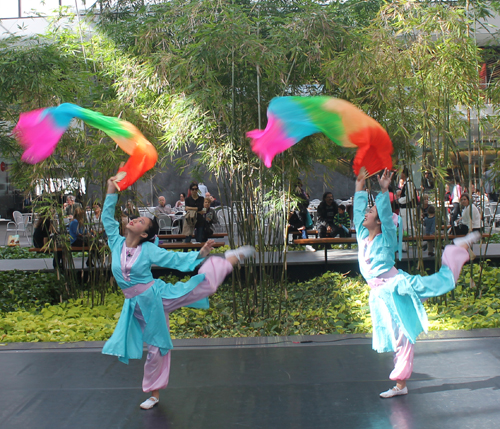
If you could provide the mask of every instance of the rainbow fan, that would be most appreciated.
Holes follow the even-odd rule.
[[[256,129],[247,133],[247,137],[251,138],[252,149],[265,164],[270,169],[274,157],[297,143],[305,137],[319,132],[323,133],[339,146],[357,148],[353,166],[355,174],[359,174],[360,169],[364,166],[370,176],[385,168],[392,169],[392,158],[393,148],[392,143],[386,131],[379,123],[349,102],[336,98],[323,96],[315,97],[307,97],[291,96],[289,97],[279,97],[272,99],[267,112],[268,122],[265,130]]]
[[[31,164],[35,164],[49,157],[54,151],[59,141],[68,128],[72,119],[76,117],[90,125],[103,131],[116,142],[119,147],[130,156],[125,165],[119,169],[118,176],[120,180],[116,183],[118,190],[123,190],[133,184],[147,171],[155,165],[158,155],[154,147],[135,126],[128,122],[117,118],[105,116],[97,112],[69,103],[65,103],[56,107],[35,110],[30,112],[22,113],[13,133],[24,150],[21,160]]]

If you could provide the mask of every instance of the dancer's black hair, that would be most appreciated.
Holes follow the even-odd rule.
[[[151,219],[148,219],[151,221],[149,227],[145,232],[148,234],[147,237],[141,237],[140,244],[141,244],[147,241],[154,242],[154,240],[158,233],[159,229],[158,220],[155,218]]]

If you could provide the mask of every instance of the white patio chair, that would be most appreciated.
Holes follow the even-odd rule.
[[[159,230],[160,235],[163,232],[167,234],[178,234],[179,232],[179,227],[174,225],[177,223],[171,219],[171,217],[167,215],[168,216],[163,216],[158,218]]]
[[[226,207],[223,207],[218,211],[217,216],[220,230],[222,230],[219,232],[228,232],[227,226],[232,222],[234,223],[235,217],[234,213],[233,212],[232,214],[230,209]]]
[[[489,203],[488,207],[490,211],[491,217],[491,222],[494,222],[494,225],[497,226],[500,221],[500,206],[495,203]]]
[[[491,226],[492,220],[492,215],[490,207],[486,206],[484,208],[484,213],[483,217],[484,221],[484,224],[488,226]]]
[[[322,202],[318,199],[314,199],[309,202],[309,204],[308,208],[314,210],[316,210],[319,205]]]
[[[13,211],[13,218],[15,220],[7,223],[6,233],[4,239],[4,243],[7,244],[7,240],[9,233],[13,233],[17,235],[21,235],[21,234],[25,236],[29,245],[31,245],[31,223],[27,222],[30,220],[28,217],[24,218],[22,214],[18,211]]]

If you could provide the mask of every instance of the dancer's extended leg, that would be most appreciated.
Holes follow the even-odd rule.
[[[205,274],[205,278],[195,289],[183,296],[175,299],[162,299],[167,325],[169,325],[169,314],[177,309],[194,303],[215,293],[226,277],[232,270],[234,265],[239,261],[256,252],[253,248],[245,247],[243,248],[234,250],[233,253],[228,255],[227,259],[219,257],[209,257],[199,269],[199,274]],[[143,389],[144,392],[151,392],[152,396],[147,400],[141,404],[141,408],[148,409],[153,407],[159,401],[159,389],[165,389],[168,384],[171,358],[170,352],[162,356],[158,348],[154,346],[148,345],[148,355],[144,366]],[[146,326],[138,305],[133,315],[138,319],[142,329]]]
[[[470,257],[468,251],[464,247],[457,245],[449,245],[445,247],[442,257],[442,264],[450,268],[453,274],[456,283],[457,282],[464,264],[468,262]]]
[[[181,307],[189,305],[215,293],[217,289],[231,271],[233,267],[226,259],[218,257],[210,257],[200,268],[199,273],[205,274],[205,279],[197,287],[187,294],[181,297],[174,299],[163,299],[163,306],[168,326],[169,324],[169,313]],[[161,389],[165,389],[168,384],[170,367],[171,353],[162,355],[157,347],[148,345],[148,353],[144,368],[144,374],[142,386],[144,392],[153,392],[153,394]],[[134,314],[141,324],[144,330],[145,323],[138,306]]]
[[[418,275],[412,276],[409,280],[413,288],[418,295],[420,299],[425,299],[443,295],[454,289],[463,266],[470,259],[467,245],[459,244],[461,245],[449,245],[445,247],[442,257],[442,268],[437,272],[428,276],[422,276]],[[450,270],[452,274],[450,277]]]
[[[215,293],[228,274],[232,272],[233,266],[227,259],[215,256],[214,256],[207,259],[203,265],[199,268],[199,274],[205,274],[205,278],[195,289],[183,296],[175,299],[164,299],[163,304],[164,310],[166,314],[170,313],[177,309],[194,303]]]

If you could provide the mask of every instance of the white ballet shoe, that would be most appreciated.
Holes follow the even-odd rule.
[[[247,246],[242,246],[236,249],[229,250],[224,253],[226,260],[230,257],[235,256],[241,264],[244,260],[245,259],[255,255],[256,251],[254,247],[253,246],[245,245]]]
[[[462,237],[458,237],[453,240],[453,244],[458,245],[456,246],[461,246],[465,244],[469,247],[478,242],[481,240],[481,233],[477,231],[474,231]]]
[[[153,408],[159,401],[159,399],[153,396],[147,399],[147,400],[140,404],[140,408],[145,410]]]
[[[402,389],[400,389],[396,386],[387,391],[380,393],[380,397],[383,398],[388,398],[401,395],[405,395],[408,394],[408,389],[406,386]]]

